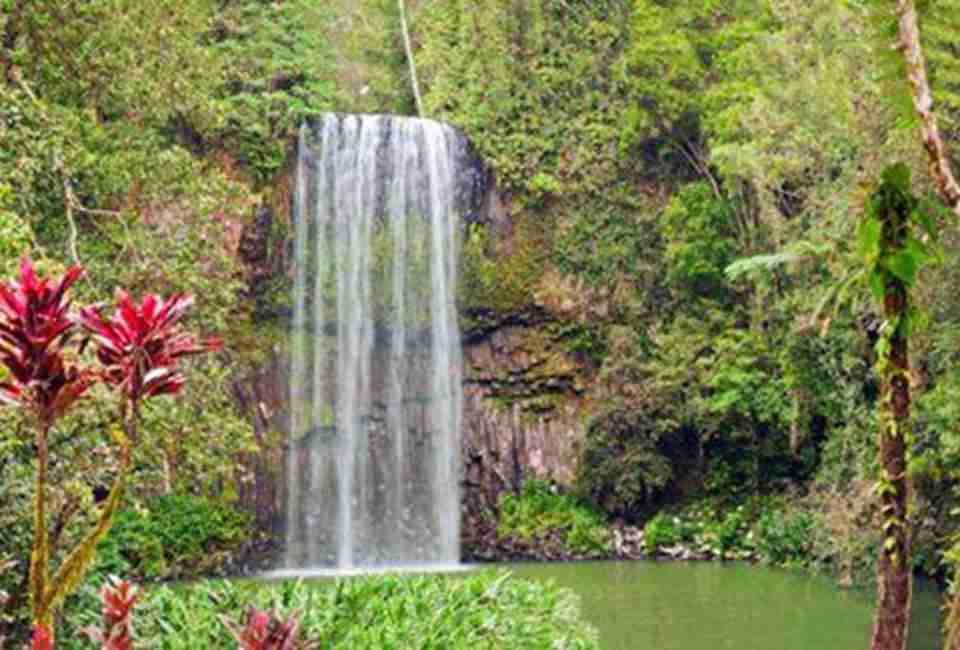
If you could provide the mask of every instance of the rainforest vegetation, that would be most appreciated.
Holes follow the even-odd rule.
[[[528,470],[526,484],[496,495],[478,510],[493,541],[487,550],[464,545],[468,557],[606,557],[636,553],[754,560],[830,574],[844,585],[874,586],[887,598],[898,566],[950,583],[960,556],[960,220],[943,170],[960,170],[960,0],[926,0],[915,7],[934,111],[922,112],[904,29],[905,0],[273,0],[0,0],[0,275],[6,282],[29,257],[41,277],[58,278],[81,266],[69,293],[76,306],[114,302],[115,292],[196,296],[184,326],[202,337],[219,337],[223,348],[179,362],[184,390],[139,404],[132,459],[119,452],[117,406],[104,385],[50,422],[46,516],[50,563],[61,564],[109,508],[112,484],[127,485],[111,528],[61,611],[56,627],[74,631],[97,620],[97,592],[109,574],[139,583],[256,571],[274,553],[284,434],[274,406],[290,315],[291,173],[300,123],[326,111],[420,115],[459,127],[489,169],[501,218],[463,227],[458,298],[464,341],[483,341],[507,327],[520,328],[537,372],[491,379],[493,403],[524,418],[544,418],[575,403],[582,432],[566,483]],[[444,595],[432,579],[405,584],[356,583],[349,593],[283,594],[287,615],[315,599],[346,599],[358,618],[365,598],[383,607],[488,597],[505,647],[594,646],[590,631],[568,630],[569,597],[483,573]],[[34,415],[11,405],[0,418],[0,635],[21,643],[30,630],[38,449]],[[349,613],[305,613],[299,627],[319,640],[346,639],[344,647],[383,647],[344,626]],[[144,635],[180,629],[167,603],[208,597],[163,589],[144,597]],[[244,604],[275,604],[256,590],[210,582],[241,637]],[[366,632],[412,648],[428,631],[371,627]],[[193,620],[221,646],[227,630],[213,612]],[[450,620],[448,643],[469,647],[473,627]],[[939,123],[940,148],[929,144],[930,115]],[[70,364],[95,350],[67,352]]]

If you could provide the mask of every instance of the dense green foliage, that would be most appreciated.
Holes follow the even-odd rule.
[[[731,559],[754,559],[773,565],[794,568],[817,568],[818,558],[814,555],[813,540],[814,516],[808,511],[788,507],[781,498],[751,498],[738,506],[724,507],[713,499],[690,503],[677,511],[662,511],[645,523],[644,530],[644,543],[647,552],[652,555],[663,554],[681,557],[688,553],[695,557],[709,557]]]
[[[185,494],[172,494],[149,499],[140,510],[128,509],[119,513],[110,532],[98,549],[97,571],[103,575],[122,575],[132,579],[147,579],[188,577],[215,572],[228,563],[231,553],[252,536],[253,532],[249,515],[209,500]]]
[[[221,575],[238,560],[244,544],[257,538],[248,515],[223,504],[185,494],[172,494],[151,499],[138,508],[127,508],[119,513],[109,534],[98,546],[96,561],[85,582],[86,596],[69,601],[65,622],[69,625],[77,611],[90,606],[94,591],[91,586],[102,582],[109,575],[123,575],[138,581],[196,578],[201,575]],[[12,568],[24,567],[21,560],[29,555],[30,530],[27,526],[27,517],[19,513],[5,517],[0,546],[10,559],[20,560]],[[25,597],[17,597],[0,621],[11,624],[13,632],[21,634],[28,628]],[[0,591],[22,596],[26,571],[0,571]],[[24,509],[30,511],[27,490],[14,484],[9,492]],[[81,523],[74,521],[66,535],[78,532]]]
[[[418,55],[429,115],[461,125],[494,170],[520,234],[466,244],[484,281],[473,304],[510,313],[541,309],[575,335],[569,354],[588,361],[589,421],[578,481],[579,493],[609,513],[643,519],[670,502],[700,494],[724,498],[792,490],[817,523],[804,547],[847,579],[868,574],[874,502],[867,488],[876,477],[874,344],[881,325],[853,243],[866,195],[890,160],[902,160],[913,170],[917,187],[930,187],[899,60],[887,43],[896,29],[888,5],[821,1],[671,2],[430,2],[414,20],[423,45]],[[949,403],[955,402],[956,298],[949,295],[957,269],[949,253],[943,265],[924,270],[919,309],[931,314],[928,328],[916,332],[914,383],[921,388],[911,468],[916,487],[917,555],[933,571],[951,523],[956,437]],[[920,14],[938,109],[953,139],[957,103],[956,1],[926,2]],[[804,526],[769,521],[770,536],[791,537]],[[536,273],[524,273],[521,292],[510,284],[535,259]],[[957,239],[956,225],[949,222],[943,235],[948,247]],[[770,557],[792,558],[798,553],[769,550]],[[540,407],[535,395],[527,403],[532,414]],[[538,245],[527,254],[531,232]]]
[[[581,619],[576,598],[566,590],[512,578],[508,572],[487,572],[463,577],[451,576],[410,577],[391,576],[310,582],[208,582],[196,585],[152,587],[135,614],[138,643],[175,650],[196,648],[225,649],[236,647],[221,623],[220,615],[239,621],[250,604],[266,610],[275,608],[284,613],[300,612],[301,638],[315,641],[321,646],[349,649],[426,648],[472,649],[477,648],[511,648],[587,650],[597,648],[595,632]],[[76,625],[98,622],[95,609],[90,609],[74,620]],[[86,648],[79,640],[63,644],[67,648]]]
[[[528,540],[560,535],[568,547],[585,556],[609,548],[605,514],[645,526],[649,550],[683,543],[748,554],[779,564],[829,566],[848,582],[871,574],[876,520],[877,341],[885,330],[858,252],[856,227],[883,168],[900,160],[912,171],[912,191],[925,200],[929,180],[897,54],[891,50],[892,3],[819,0],[594,0],[422,0],[407,3],[426,115],[461,127],[492,171],[502,203],[498,222],[464,229],[458,299],[466,335],[481,339],[505,324],[524,326],[536,373],[561,368],[564,381],[509,382],[495,401],[530,419],[548,416],[557,403],[578,405],[586,425],[573,498],[537,483],[501,499],[500,533]],[[106,300],[115,288],[193,292],[203,298],[190,326],[225,338],[227,353],[190,365],[191,392],[144,413],[130,506],[103,551],[109,567],[147,577],[183,576],[205,569],[196,552],[230,547],[246,524],[227,515],[249,489],[256,463],[275,461],[275,432],[257,435],[242,378],[260,371],[273,346],[284,293],[290,158],[299,121],[324,110],[412,113],[413,105],[393,0],[334,1],[200,0],[0,0],[0,271],[27,251],[53,272],[78,259],[90,270],[78,301]],[[910,452],[916,567],[935,573],[958,530],[960,359],[958,224],[942,222],[943,261],[916,271],[892,264],[916,280],[915,300],[927,326],[911,328],[916,413]],[[113,416],[92,400],[53,432],[52,444],[64,460],[50,469],[65,542],[97,514],[99,493],[117,471],[101,445]],[[0,577],[0,591],[17,594],[24,572],[32,469],[22,421],[0,421],[0,567],[8,556],[17,563]],[[960,1],[932,0],[921,5],[921,22],[937,106],[954,158],[960,161]],[[244,263],[241,242],[261,206],[277,211],[260,269]],[[168,538],[192,512],[206,523],[194,533]],[[751,509],[756,495],[783,500],[782,506]]]
[[[611,532],[607,529],[603,516],[597,511],[577,501],[573,496],[560,493],[556,487],[542,481],[529,480],[524,484],[520,494],[506,493],[500,497],[498,535],[502,537],[514,537],[526,541],[542,541],[553,535],[560,535],[565,553],[580,557],[607,556],[612,550]]]

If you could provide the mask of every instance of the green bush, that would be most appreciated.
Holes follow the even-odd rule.
[[[557,488],[547,482],[539,480],[527,480],[519,496],[508,492],[500,498],[500,519],[498,533],[501,537],[512,536],[528,541],[547,536],[555,532],[562,532],[568,552],[580,555],[604,555],[612,549],[611,535],[602,514],[570,495],[560,493]]]
[[[730,298],[724,271],[735,258],[735,222],[733,206],[715,197],[706,183],[699,182],[684,186],[675,196],[664,213],[664,236],[667,243],[665,254],[668,278],[671,284],[693,294],[723,301]]]
[[[647,522],[644,528],[644,541],[647,552],[653,555],[659,548],[671,546],[683,541],[683,537],[682,532],[679,526],[679,520],[666,514],[661,512]]]
[[[216,570],[228,560],[232,551],[252,534],[250,516],[221,503],[187,494],[171,494],[150,499],[143,510],[130,509],[120,512],[111,531],[98,548],[97,572],[148,579],[189,577]]]
[[[809,514],[802,512],[792,512],[780,510],[768,510],[761,513],[755,527],[756,534],[754,542],[757,552],[764,561],[774,564],[792,566],[806,564],[809,560],[812,545],[813,521]]]
[[[658,502],[675,480],[674,459],[671,455],[675,434],[668,419],[659,417],[659,413],[641,411],[624,404],[616,404],[591,419],[588,423],[583,457],[578,469],[577,490],[590,503],[612,514],[633,517]]]
[[[712,522],[708,522],[704,527],[702,541],[708,544],[719,553],[731,550],[738,550],[743,548],[747,531],[746,521],[741,508],[726,512],[722,518]]]
[[[528,650],[591,650],[598,647],[594,630],[581,618],[576,598],[571,592],[549,585],[513,579],[510,573],[490,571],[466,576],[379,576],[334,581],[294,582],[213,581],[181,586],[166,586],[149,589],[136,615],[138,646],[174,650],[202,648],[210,650],[234,648],[219,616],[240,620],[251,604],[263,609],[275,608],[285,615],[300,610],[301,638],[316,642],[320,648],[336,650],[438,648],[452,649],[513,648]],[[95,607],[78,612],[70,621],[74,629],[98,622],[100,614]],[[70,633],[61,635],[67,650],[89,647]]]

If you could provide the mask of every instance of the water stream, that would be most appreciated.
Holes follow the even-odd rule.
[[[290,444],[287,463],[287,531],[285,563],[287,570],[457,563],[459,559],[459,508],[458,465],[461,406],[461,350],[454,298],[460,218],[472,193],[461,184],[471,179],[473,165],[464,138],[452,128],[434,121],[382,116],[328,115],[301,129],[294,212],[296,268],[292,341]]]

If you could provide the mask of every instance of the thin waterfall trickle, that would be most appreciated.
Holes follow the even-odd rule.
[[[461,348],[455,302],[457,251],[463,214],[471,197],[470,175],[476,166],[461,135],[448,126],[428,120],[379,116],[342,116],[329,114],[301,129],[294,206],[296,260],[290,389],[290,444],[287,463],[287,569],[375,567],[397,565],[456,564],[459,560],[459,435],[462,395]]]

